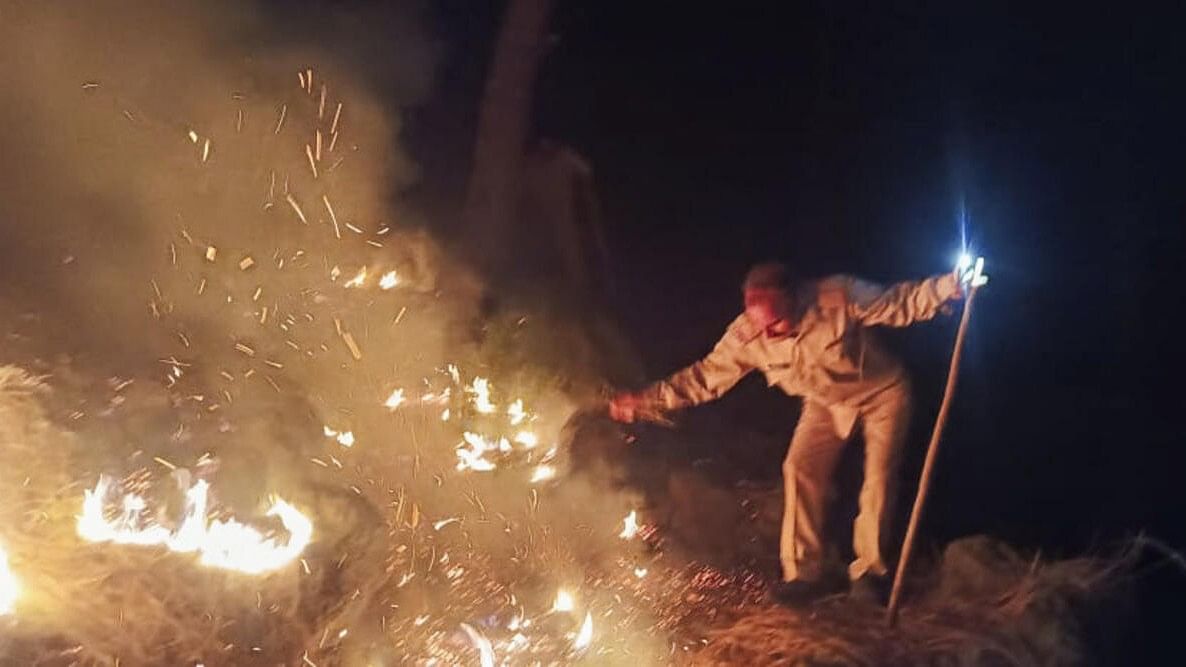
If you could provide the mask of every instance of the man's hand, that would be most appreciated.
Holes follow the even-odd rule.
[[[641,397],[637,394],[629,392],[618,392],[611,399],[609,405],[609,413],[611,418],[616,421],[623,423],[634,423],[638,417],[638,413],[643,403]]]
[[[948,301],[958,301],[963,299],[966,295],[966,289],[963,281],[961,278],[960,270],[958,268],[950,274],[946,275],[940,284],[940,288],[947,296]]]

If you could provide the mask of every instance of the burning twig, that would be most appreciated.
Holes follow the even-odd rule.
[[[316,162],[311,149],[309,145],[305,143],[305,153],[307,157],[309,165],[311,169],[314,179],[318,179],[318,174],[316,166]]]
[[[274,132],[274,134],[279,134],[283,126],[286,116],[287,108],[287,104],[283,104],[281,108],[279,116]]]
[[[307,220],[303,211],[291,193],[289,193],[285,196],[287,201],[296,213],[303,224],[308,224]]]
[[[340,231],[337,219],[333,208],[329,200],[327,195],[323,195],[323,201],[329,215],[334,228],[335,238],[341,239]]]

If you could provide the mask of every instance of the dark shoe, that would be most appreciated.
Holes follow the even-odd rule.
[[[771,589],[771,596],[779,603],[793,607],[804,606],[812,602],[835,592],[836,588],[821,581],[811,581],[796,580],[775,583]]]
[[[892,587],[892,582],[888,576],[880,576],[872,574],[866,574],[851,582],[849,597],[856,601],[872,605],[886,606]]]

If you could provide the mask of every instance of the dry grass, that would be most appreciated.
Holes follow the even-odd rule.
[[[1126,599],[1128,575],[1138,553],[1136,546],[1113,558],[1086,558],[1046,563],[1036,560],[1026,564],[982,537],[950,546],[938,571],[914,585],[916,592],[901,615],[897,629],[887,627],[883,608],[855,603],[843,597],[830,598],[802,611],[773,606],[749,608],[730,626],[711,632],[705,649],[693,657],[692,665],[1077,665],[1097,657],[1090,628],[1104,617],[1116,620],[1124,614],[1115,604]],[[987,556],[1000,561],[969,566],[977,556]],[[978,576],[972,576],[974,568],[983,566]]]
[[[317,634],[343,612],[342,606],[328,603],[342,597],[321,595],[323,587],[336,586],[341,573],[330,570],[303,576],[293,567],[263,578],[195,567],[189,557],[151,549],[117,549],[84,543],[73,533],[84,481],[69,476],[84,453],[77,438],[51,423],[43,403],[50,396],[44,382],[18,369],[0,366],[0,496],[8,501],[0,509],[0,538],[9,553],[12,566],[23,580],[18,620],[9,624],[7,646],[0,642],[0,654],[15,664],[121,664],[125,665],[219,663],[218,656],[245,649],[288,664],[300,661],[303,649],[319,641]]]
[[[24,586],[16,615],[0,621],[0,663],[28,665],[84,665],[277,664],[301,664],[306,654],[319,665],[364,664],[371,658],[331,652],[338,629],[350,627],[352,640],[396,601],[406,612],[383,625],[382,641],[396,655],[438,655],[449,665],[473,654],[473,649],[450,639],[458,624],[491,613],[491,600],[506,598],[507,581],[523,582],[515,590],[530,591],[532,578],[550,596],[553,571],[590,572],[575,559],[581,545],[566,534],[540,530],[530,558],[519,559],[516,573],[505,557],[463,544],[449,544],[450,539],[483,544],[480,532],[428,531],[428,538],[385,539],[385,522],[365,501],[315,484],[304,484],[321,526],[341,529],[309,547],[310,572],[295,566],[262,578],[197,567],[191,557],[154,550],[85,544],[73,534],[84,486],[93,485],[93,453],[81,438],[55,424],[48,407],[58,405],[43,381],[13,367],[0,368],[0,505],[0,537]],[[717,585],[701,576],[672,574],[656,560],[645,581],[612,564],[604,570],[629,582],[603,581],[607,591],[625,595],[635,587],[661,634],[707,639],[682,662],[699,665],[1082,665],[1096,648],[1096,623],[1113,630],[1124,613],[1130,571],[1144,541],[1116,557],[1060,561],[1024,560],[1000,544],[975,539],[950,546],[940,564],[914,583],[897,630],[886,628],[883,609],[833,597],[803,612],[759,602],[761,582],[724,577]],[[413,563],[393,549],[396,542],[415,546],[409,552],[434,554],[446,548],[470,570],[463,584],[430,569],[404,589],[392,582]],[[539,655],[564,660],[567,642],[562,629],[539,638]],[[560,525],[572,512],[554,499],[542,505],[541,525]],[[616,630],[599,617],[599,645],[608,645]],[[632,654],[637,664],[661,664],[636,651],[616,654],[619,661]],[[502,523],[474,523],[469,531],[502,531]],[[434,620],[422,627],[411,619],[432,609]],[[606,559],[623,547],[611,535]],[[450,506],[440,516],[461,515],[461,508]],[[607,654],[587,658],[607,665]],[[487,492],[485,502],[496,503],[500,496]]]

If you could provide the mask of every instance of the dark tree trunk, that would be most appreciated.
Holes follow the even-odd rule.
[[[500,267],[507,258],[507,241],[519,194],[519,181],[530,119],[534,84],[545,47],[553,0],[511,0],[508,5],[488,76],[481,106],[472,168],[463,215],[472,246],[479,249],[488,269]]]

